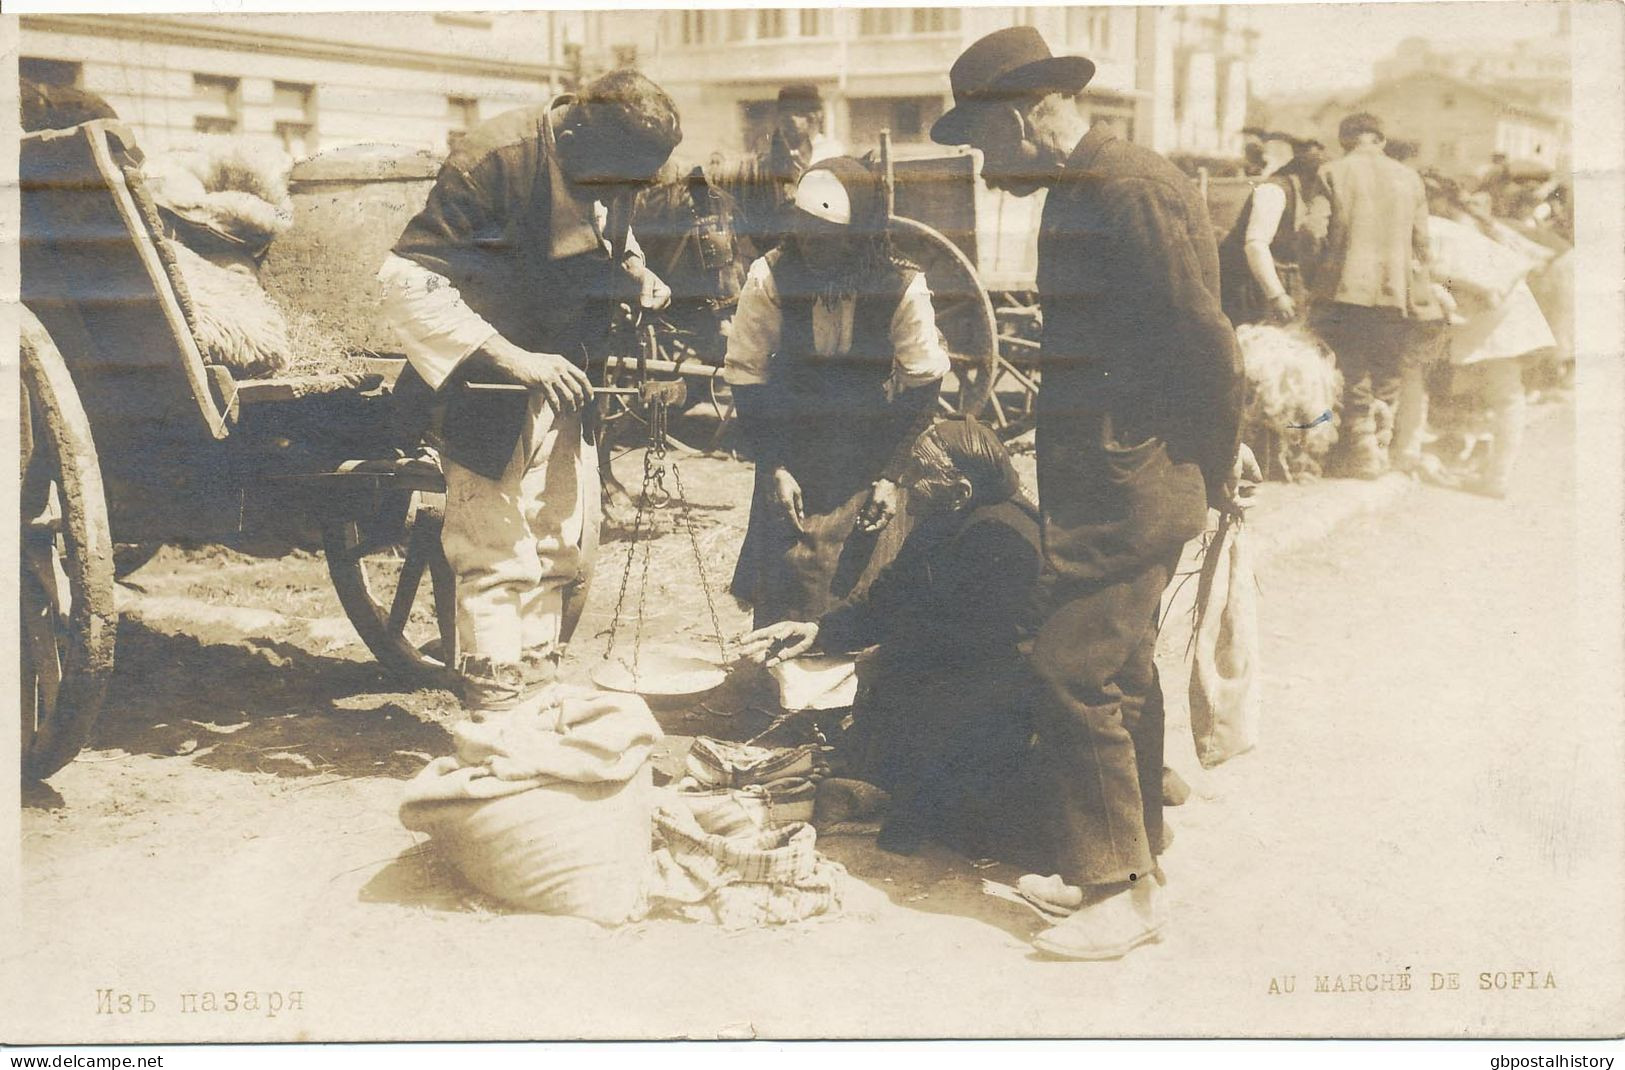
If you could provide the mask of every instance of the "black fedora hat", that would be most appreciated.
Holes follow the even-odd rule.
[[[949,73],[955,106],[935,122],[930,135],[936,142],[951,145],[966,143],[967,124],[977,105],[1010,100],[1041,89],[1075,94],[1083,89],[1095,73],[1095,63],[1081,56],[1054,56],[1038,30],[1029,26],[1016,26],[993,32],[974,42],[954,63]]]

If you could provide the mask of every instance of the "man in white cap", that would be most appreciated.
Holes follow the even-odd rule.
[[[1034,940],[1040,950],[1060,957],[1107,960],[1161,938],[1160,869],[1164,711],[1153,658],[1159,602],[1185,544],[1204,530],[1209,503],[1228,508],[1237,476],[1243,373],[1233,330],[1220,308],[1217,251],[1206,207],[1189,179],[1159,155],[1117,138],[1105,124],[1090,129],[1075,101],[1095,70],[1084,57],[1054,57],[1036,29],[1015,27],[990,34],[968,47],[949,72],[956,105],[932,127],[935,141],[979,147],[987,184],[1023,196],[1048,189],[1039,236],[1037,280],[1044,320],[1036,451],[1049,605],[1030,657],[1045,692],[1034,713],[1054,816],[1057,876],[1025,881],[1023,890],[1070,915]]]
[[[934,415],[941,380],[949,369],[923,273],[893,257],[880,181],[863,163],[846,156],[818,162],[800,178],[793,196],[792,230],[783,245],[752,264],[731,327],[724,369],[757,472],[750,521],[733,584],[734,594],[754,607],[757,628],[783,620],[814,621],[855,594],[899,533],[885,531],[899,507],[898,483],[915,440]]]

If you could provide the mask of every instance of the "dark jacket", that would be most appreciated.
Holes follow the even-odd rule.
[[[488,321],[509,342],[530,351],[558,353],[578,362],[584,359],[583,347],[597,344],[607,331],[609,302],[626,291],[624,275],[614,270],[595,223],[592,201],[570,187],[556,161],[551,114],[572,102],[566,95],[549,104],[506,112],[470,132],[445,162],[422,210],[408,223],[393,251],[448,279],[471,309]],[[487,475],[499,475],[521,433],[526,405],[523,395],[477,394],[461,389],[462,376],[455,373],[441,389],[441,401],[448,406],[443,430],[447,455]]]
[[[910,533],[895,561],[878,575],[865,596],[824,615],[820,623],[820,647],[830,651],[853,651],[877,644],[896,643],[919,656],[910,668],[923,676],[970,669],[987,660],[1017,658],[1020,643],[1034,634],[1041,619],[1036,590],[1042,561],[1038,522],[1022,503],[1012,500],[974,508],[952,527],[928,520]]]
[[[1043,314],[1041,412],[1110,411],[1119,433],[1162,437],[1176,459],[1196,462],[1211,485],[1222,484],[1232,467],[1238,444],[1243,395],[1242,362],[1233,329],[1221,308],[1217,249],[1206,207],[1194,182],[1158,154],[1122,140],[1098,125],[1082,140],[1046,199],[1039,240],[1038,283]]]

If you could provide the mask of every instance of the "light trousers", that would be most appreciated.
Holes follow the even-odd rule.
[[[556,413],[536,394],[531,397],[525,430],[501,479],[492,480],[448,460],[445,465],[447,494],[442,547],[456,576],[457,634],[466,705],[475,710],[507,708],[538,686],[553,682],[562,650],[566,602],[573,586],[586,584],[597,549],[601,509],[596,453],[585,443],[581,413]]]

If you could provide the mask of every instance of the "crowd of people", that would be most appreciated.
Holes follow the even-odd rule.
[[[1036,29],[1016,26],[975,41],[948,71],[955,105],[931,129],[936,142],[979,148],[987,186],[1020,197],[1048,191],[1036,244],[1043,331],[1037,421],[1038,501],[1029,500],[998,437],[970,420],[939,420],[937,396],[949,368],[923,272],[893,252],[881,178],[862,159],[815,156],[816,90],[787,87],[770,149],[736,177],[734,227],[754,258],[740,286],[723,362],[756,480],[732,591],[756,613],[738,651],[773,671],[784,703],[840,712],[842,773],[885,786],[895,797],[881,846],[909,852],[932,837],[970,844],[977,854],[1036,858],[1021,892],[1056,920],[1035,943],[1054,957],[1104,960],[1161,938],[1165,923],[1158,856],[1166,846],[1163,698],[1153,657],[1159,604],[1186,544],[1206,530],[1212,510],[1238,512],[1258,471],[1239,433],[1246,385],[1236,325],[1300,322],[1330,345],[1346,380],[1338,464],[1350,476],[1422,467],[1426,402],[1474,389],[1496,414],[1486,489],[1504,491],[1521,426],[1523,360],[1558,343],[1537,299],[1536,248],[1561,256],[1559,246],[1495,218],[1495,177],[1470,191],[1392,159],[1376,116],[1348,116],[1335,161],[1319,145],[1272,133],[1260,137],[1258,182],[1234,231],[1220,242],[1196,184],[1163,157],[1088,121],[1076,102],[1095,70],[1084,56],[1054,56]],[[457,575],[458,639],[467,710],[478,721],[544,702],[575,619],[568,606],[590,577],[598,527],[592,384],[582,361],[606,298],[657,307],[671,296],[628,229],[623,206],[658,174],[683,136],[676,105],[644,75],[619,70],[566,97],[487,122],[459,143],[381,272],[390,317],[414,370],[436,393],[448,486],[444,546]],[[529,393],[464,391],[482,380],[524,385]]]
[[[1225,306],[1232,323],[1298,324],[1314,332],[1331,350],[1344,377],[1342,423],[1333,471],[1370,479],[1394,468],[1496,497],[1506,496],[1520,439],[1527,391],[1561,382],[1572,363],[1572,229],[1565,186],[1546,170],[1514,167],[1500,154],[1468,182],[1414,169],[1415,143],[1386,137],[1381,118],[1363,113],[1347,116],[1339,126],[1343,157],[1329,163],[1319,142],[1278,131],[1251,130],[1256,184],[1236,225],[1221,242]]]

